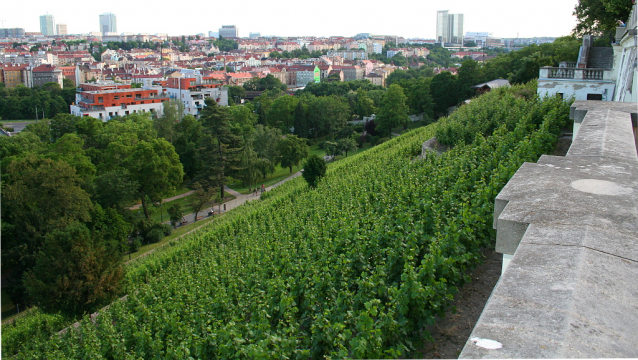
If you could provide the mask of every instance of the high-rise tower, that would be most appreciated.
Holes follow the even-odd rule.
[[[463,14],[449,14],[449,10],[441,10],[437,12],[437,22],[436,41],[444,43],[463,43]]]
[[[53,15],[47,15],[49,14],[40,16],[40,29],[42,34],[46,36],[49,36],[56,35],[55,28],[55,23]]]
[[[117,33],[116,17],[115,14],[109,13],[104,13],[99,16],[100,20],[100,32],[104,35],[108,33]]]

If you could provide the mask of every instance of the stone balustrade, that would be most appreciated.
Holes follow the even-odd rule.
[[[637,104],[596,101],[575,101],[570,116],[581,125],[566,156],[542,156],[537,163],[525,163],[497,196],[495,203],[494,225],[497,231],[496,251],[504,254],[503,273],[459,358],[581,358],[638,357],[638,156],[635,137]]]
[[[581,68],[559,67],[541,67],[539,73],[539,80],[548,79],[584,80],[593,80],[597,81],[606,80],[612,81],[612,69],[593,69]]]

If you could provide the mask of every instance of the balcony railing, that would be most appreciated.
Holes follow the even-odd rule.
[[[612,81],[611,75],[612,71],[611,69],[592,69],[582,68],[552,67],[541,67],[539,73],[539,79],[560,79],[573,80],[596,81]]]

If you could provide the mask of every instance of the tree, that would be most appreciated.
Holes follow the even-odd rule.
[[[25,302],[22,275],[34,267],[37,254],[42,248],[46,235],[54,231],[63,229],[76,221],[85,222],[90,221],[90,211],[93,206],[86,191],[81,187],[82,181],[73,168],[63,161],[43,158],[33,154],[29,154],[24,157],[9,164],[3,174],[2,199],[3,210],[2,219],[2,261],[3,271],[6,275],[9,294],[14,303]]]
[[[104,172],[97,176],[93,182],[92,191],[92,199],[105,208],[122,209],[132,204],[138,198],[139,184],[133,180],[129,170],[122,168],[116,169]]]
[[[612,32],[618,25],[620,21],[624,22],[628,19],[632,6],[632,2],[625,0],[579,0],[573,14],[577,17],[577,22],[576,26],[573,30],[574,33],[580,36],[588,34],[599,35],[608,32]]]
[[[306,115],[306,109],[307,105],[301,100],[299,100],[295,108],[294,119],[295,117],[294,124],[294,134],[300,137],[304,138],[308,138],[310,135],[308,123],[308,118]]]
[[[312,154],[312,155],[308,157],[304,163],[304,168],[302,174],[303,177],[311,188],[316,188],[321,178],[325,176],[327,168],[325,161],[316,154]]]
[[[332,158],[336,157],[336,156],[341,154],[341,152],[336,142],[330,141],[326,141],[323,145],[324,150],[326,151],[326,155],[330,156]]]
[[[149,198],[153,200],[159,200],[166,196],[170,195],[182,181],[184,176],[183,167],[172,145],[162,138],[157,138],[150,141],[141,141],[135,145],[132,152],[123,162],[124,167],[130,172],[132,180],[139,184],[138,195],[142,202],[142,205],[146,219],[150,218],[147,200]]]
[[[167,213],[169,214],[170,220],[171,225],[175,228],[176,228],[176,224],[180,222],[183,217],[183,214],[181,210],[181,206],[177,203],[176,203],[167,209]]]
[[[289,167],[291,174],[293,166],[297,166],[303,159],[307,157],[309,148],[306,143],[305,139],[297,137],[296,135],[288,135],[277,144],[277,151],[279,158],[278,160],[282,167]]]
[[[99,306],[109,301],[119,292],[123,271],[120,266],[121,258],[121,253],[116,246],[98,237],[94,237],[86,226],[78,222],[74,222],[64,229],[54,231],[47,235],[42,249],[36,256],[35,266],[25,274],[24,279],[25,286],[32,300],[39,303],[45,310],[52,311],[60,310],[67,313],[78,315],[88,311],[93,311]]]
[[[198,213],[210,203],[215,191],[214,187],[205,187],[201,184],[199,182],[195,182],[193,185],[194,192],[188,197],[188,204],[195,214],[195,221],[197,221],[197,217]]]
[[[199,156],[200,143],[203,137],[203,127],[200,121],[196,120],[194,116],[188,114],[178,123],[174,126],[175,135],[173,144],[181,162],[183,166],[185,177],[192,180],[201,170],[203,165]]]
[[[240,104],[242,99],[244,99],[246,95],[246,91],[243,87],[232,85],[227,85],[225,86],[228,90],[228,95],[230,105],[231,104],[238,105]]]
[[[357,150],[357,144],[355,140],[351,138],[344,138],[337,141],[337,146],[340,152],[345,153],[346,157],[348,156],[348,152]]]
[[[267,159],[259,156],[257,152],[254,151],[251,145],[247,144],[243,149],[241,164],[242,170],[239,174],[238,177],[242,182],[244,186],[248,186],[249,190],[268,174],[273,173],[275,170],[274,163]]]
[[[403,125],[407,125],[410,121],[408,115],[408,107],[406,103],[407,98],[404,93],[402,88],[396,84],[392,84],[389,88],[383,100],[383,104],[379,110],[379,114],[375,117],[375,122],[377,125],[376,130],[384,135],[389,136],[393,128]]]
[[[432,80],[430,86],[432,97],[434,104],[434,110],[437,115],[446,114],[448,108],[457,104],[456,77],[447,71],[443,71],[435,76]]]
[[[171,99],[171,100],[163,102],[163,111],[162,116],[158,117],[153,120],[153,124],[158,136],[165,138],[168,142],[173,143],[175,132],[175,124],[181,120],[181,115],[183,112],[183,104],[179,100]]]
[[[334,95],[330,96],[322,96],[314,98],[310,103],[307,114],[308,114],[310,133],[314,138],[326,135],[332,137],[343,127],[346,126],[347,122],[351,117],[351,110],[346,99],[339,96]]]
[[[267,117],[269,126],[279,128],[288,133],[290,128],[294,126],[294,122],[295,110],[299,101],[299,99],[293,96],[286,95],[278,98],[273,102],[268,112]]]
[[[231,131],[230,118],[228,107],[219,106],[212,98],[205,99],[206,106],[202,112],[201,119],[204,130],[204,135],[202,139],[202,149],[199,153],[203,163],[203,167],[200,173],[197,177],[201,184],[208,183],[212,186],[219,186],[220,190],[220,197],[223,197],[224,191],[224,187],[227,177],[236,175],[241,169],[240,164],[243,147],[243,138],[235,134]]]
[[[267,159],[272,163],[276,163],[278,155],[277,152],[277,144],[282,140],[282,133],[280,129],[270,127],[257,124],[255,128],[254,140],[252,144],[253,150],[257,153],[259,157]]]

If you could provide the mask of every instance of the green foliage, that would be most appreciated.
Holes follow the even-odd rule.
[[[121,258],[120,250],[112,243],[102,241],[98,238],[92,237],[88,227],[78,223],[74,223],[62,230],[55,230],[47,235],[41,252],[37,254],[35,266],[24,275],[24,284],[31,299],[39,304],[45,310],[59,310],[72,314],[81,314],[87,311],[91,311],[111,300],[118,292],[123,272],[119,265]]]
[[[33,308],[23,315],[6,324],[2,324],[2,351],[3,357],[7,358],[16,354],[21,351],[24,353],[48,340],[55,332],[59,331],[65,326],[69,324],[68,318],[58,313],[44,313],[40,308]]]
[[[287,90],[287,85],[282,83],[278,78],[276,78],[270,74],[267,74],[264,78],[260,78],[256,77],[243,84],[243,89],[251,91],[262,91],[276,89],[283,90]]]
[[[69,104],[65,99],[74,101],[75,88],[62,90],[56,83],[56,87],[28,88],[22,85],[12,88],[7,88],[0,85],[0,113],[5,120],[13,120],[53,118],[57,113],[70,113]]]
[[[551,150],[561,127],[568,121],[569,105],[556,98],[536,99],[533,85],[528,88],[498,89],[471,102],[464,113],[458,111],[444,121],[403,134],[374,148],[330,165],[320,184],[311,192],[303,180],[293,179],[232,212],[201,230],[155,252],[154,256],[131,263],[127,273],[129,295],[126,301],[116,302],[92,324],[88,318],[74,331],[36,344],[24,357],[92,358],[220,358],[224,357],[303,358],[412,358],[413,343],[448,307],[459,286],[470,280],[468,273],[481,261],[480,249],[493,244],[495,235],[492,224],[494,198],[524,161],[536,161],[541,154]],[[471,143],[454,142],[458,145],[440,156],[431,154],[420,160],[414,159],[422,143],[440,131],[453,137],[456,129],[491,122],[489,110],[512,114],[492,122],[494,130],[476,135]],[[520,98],[524,92],[531,92],[530,105]]]
[[[170,222],[173,227],[175,227],[177,223],[178,223],[182,220],[183,214],[181,210],[181,207],[177,202],[170,207],[167,210],[168,213],[170,218]]]
[[[573,13],[577,19],[577,23],[573,31],[574,33],[582,36],[588,34],[599,35],[614,31],[617,26],[619,21],[624,22],[628,20],[632,5],[631,1],[625,0],[579,0]]]
[[[408,107],[406,103],[407,99],[400,85],[394,84],[389,87],[389,88],[383,100],[383,103],[379,110],[379,112],[375,119],[375,123],[377,124],[376,131],[389,137],[392,129],[402,125],[406,125],[410,122],[408,115]]]
[[[302,173],[303,178],[308,184],[312,188],[316,188],[321,178],[325,177],[327,166],[325,162],[322,158],[315,154],[313,154],[306,159],[304,163],[304,169]]]
[[[277,160],[281,165],[283,167],[290,167],[290,173],[292,173],[292,167],[297,165],[308,156],[309,147],[306,143],[305,139],[297,137],[296,135],[288,135],[278,142],[276,148],[278,156]]]
[[[238,48],[238,43],[235,41],[231,39],[227,39],[222,37],[221,35],[217,40],[213,41],[213,43],[219,50],[223,52],[227,52]]]

